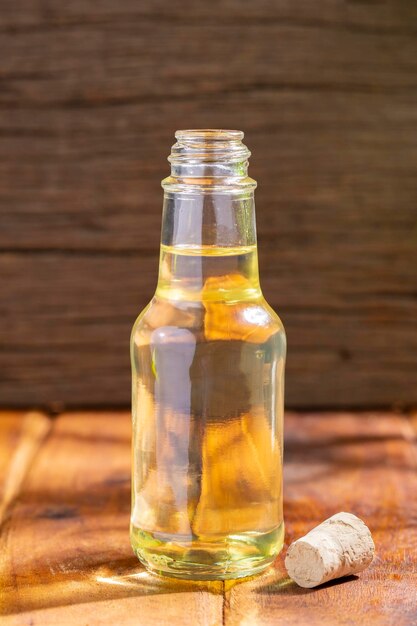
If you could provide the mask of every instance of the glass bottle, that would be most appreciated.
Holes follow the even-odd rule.
[[[254,205],[255,181],[247,176],[249,150],[242,142],[243,132],[228,130],[178,130],[170,158],[172,175],[163,181],[164,201],[158,285],[153,299],[135,321],[131,338],[133,438],[133,463],[131,541],[139,560],[156,573],[188,579],[225,579],[249,576],[262,570],[273,561],[283,545],[282,476],[283,389],[286,342],[282,323],[263,297],[259,283]]]

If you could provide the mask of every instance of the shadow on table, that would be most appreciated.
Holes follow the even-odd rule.
[[[260,584],[255,593],[269,595],[277,595],[281,594],[286,595],[302,595],[314,593],[327,588],[348,583],[357,580],[359,576],[353,575],[330,581],[314,588],[303,588],[297,585],[294,581],[287,577],[285,578],[280,578],[275,581],[270,581],[265,584]]]
[[[358,578],[351,576],[324,584],[315,589],[302,589],[284,574],[282,567],[272,568],[260,575],[249,578],[225,581],[189,581],[157,576],[146,571],[134,556],[123,559],[93,566],[83,571],[49,573],[49,577],[44,574],[37,580],[27,580],[25,585],[19,582],[18,591],[4,589],[3,599],[0,614],[8,615],[76,604],[93,603],[135,597],[174,594],[186,594],[204,591],[214,595],[222,596],[236,586],[247,585],[249,590],[258,594],[273,595],[278,594],[287,595],[302,595],[316,592],[327,587],[348,583]]]
[[[161,595],[176,593],[188,593],[205,591],[215,595],[223,594],[223,583],[219,581],[185,581],[160,577],[146,571],[136,558],[132,557],[119,561],[114,561],[82,573],[76,572],[72,575],[58,573],[47,578],[43,575],[41,584],[28,580],[26,586],[20,582],[18,593],[3,587],[4,593],[0,610],[0,614],[7,615],[68,605],[99,602],[140,596]]]

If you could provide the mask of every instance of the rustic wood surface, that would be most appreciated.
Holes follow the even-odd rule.
[[[0,541],[0,593],[2,626],[52,626],[139,625],[270,626],[278,623],[287,626],[332,626],[357,624],[410,626],[417,621],[417,445],[410,418],[388,413],[290,413],[286,420],[286,479],[285,489],[286,545],[338,510],[349,510],[363,517],[373,532],[377,553],[373,565],[362,574],[311,590],[300,589],[286,577],[281,555],[273,568],[260,576],[237,582],[190,583],[164,579],[146,573],[131,552],[128,536],[130,497],[130,416],[126,413],[97,413],[79,412],[63,414],[51,421],[48,433],[38,426],[44,422],[39,414],[0,415],[0,460],[4,482],[13,482],[14,460],[32,439],[31,458],[25,464],[26,476],[4,512]]]
[[[410,405],[417,402],[416,365],[417,339],[417,187],[415,171],[417,160],[417,3],[413,0],[369,2],[261,0],[253,3],[234,0],[210,3],[120,0],[55,2],[48,0],[4,0],[0,14],[0,246],[0,318],[0,399],[7,406],[92,406],[127,405],[130,396],[128,342],[131,323],[152,294],[155,285],[161,209],[160,179],[168,173],[166,159],[175,129],[187,127],[235,127],[244,129],[252,152],[251,171],[259,183],[257,197],[261,271],[265,294],[283,318],[289,337],[287,400],[294,407]]]

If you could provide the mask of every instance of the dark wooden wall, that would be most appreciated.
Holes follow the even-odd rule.
[[[121,0],[2,0],[0,15],[0,246],[0,403],[4,405],[125,405],[130,401],[128,346],[130,325],[152,294],[156,278],[162,192],[158,183],[168,172],[167,156],[177,127],[225,127],[243,129],[252,152],[251,173],[258,181],[257,203],[261,272],[265,294],[280,314],[288,331],[287,403],[293,407],[404,405],[417,403],[417,5],[416,1],[248,0],[177,1]]]

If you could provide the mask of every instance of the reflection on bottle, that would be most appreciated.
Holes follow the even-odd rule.
[[[191,391],[190,368],[195,354],[196,340],[193,334],[186,329],[167,326],[157,329],[152,333],[150,342],[153,368],[155,377],[156,437],[156,469],[158,483],[164,484],[169,501],[160,503],[161,507],[166,506],[168,517],[176,516],[180,534],[191,534],[188,514],[188,498],[187,489],[189,465],[189,447],[191,424]]]

